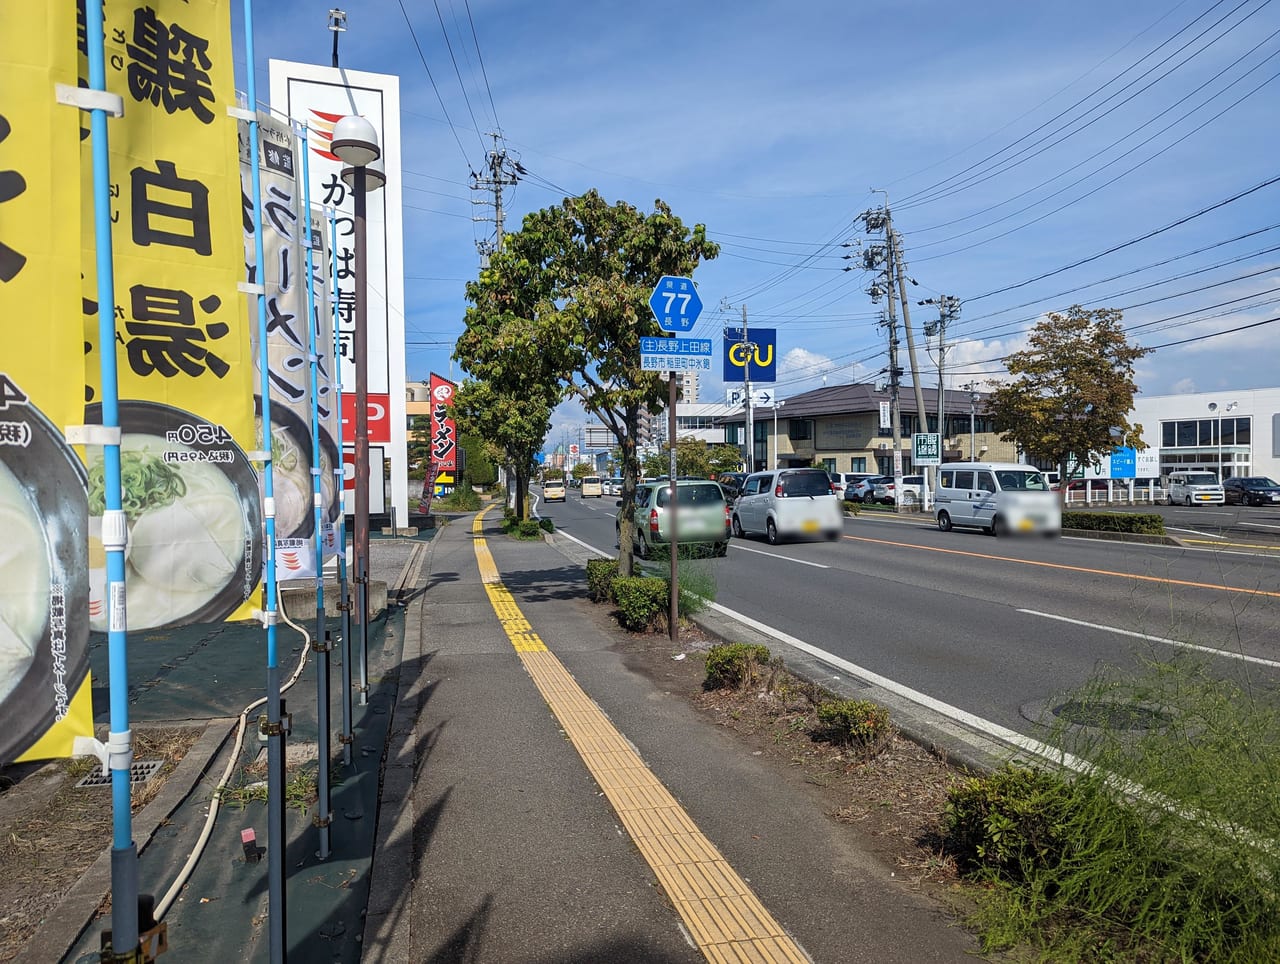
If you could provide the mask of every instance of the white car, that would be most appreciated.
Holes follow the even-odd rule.
[[[843,514],[840,502],[835,496],[830,478],[823,469],[801,468],[756,473],[749,476],[732,508],[733,534],[738,537],[754,534],[763,534],[771,545],[785,537],[819,536],[832,540],[838,539],[843,531]]]
[[[895,498],[896,486],[894,479],[888,478],[884,481],[877,483],[872,495],[872,501],[887,505],[917,506],[923,501],[923,484],[924,480],[922,475],[903,476],[903,489],[900,498]]]

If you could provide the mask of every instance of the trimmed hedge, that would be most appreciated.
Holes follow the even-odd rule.
[[[826,736],[834,742],[856,747],[870,754],[874,754],[886,744],[892,733],[888,710],[873,701],[861,699],[839,699],[822,702],[817,709],[817,719],[824,728]]]
[[[742,688],[757,677],[759,668],[769,664],[772,656],[768,647],[760,644],[731,643],[712,646],[707,652],[705,689]]]
[[[613,601],[613,591],[612,584],[618,576],[619,569],[617,559],[600,558],[587,560],[586,572],[589,595],[592,600],[598,603]]]
[[[1067,529],[1157,535],[1165,535],[1164,519],[1161,515],[1153,513],[1124,513],[1063,511],[1062,516],[1062,528]]]
[[[660,616],[666,615],[669,604],[669,595],[667,583],[663,579],[652,577],[618,577],[612,581],[613,598],[618,608],[618,619],[623,628],[637,632],[647,631],[654,627]]]

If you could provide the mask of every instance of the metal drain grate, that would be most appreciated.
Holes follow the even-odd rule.
[[[131,786],[144,783],[156,774],[163,765],[163,761],[136,761],[131,765],[130,774]],[[109,771],[104,777],[100,769],[81,779],[74,787],[79,788],[109,787],[112,782],[112,776]]]

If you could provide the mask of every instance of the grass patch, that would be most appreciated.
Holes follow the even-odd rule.
[[[1071,696],[1071,704],[1099,726],[1076,726],[1058,719],[1052,726],[1050,741],[1096,764],[1096,769],[1068,780],[1024,771],[1006,770],[954,792],[948,810],[948,847],[977,877],[993,885],[976,919],[988,951],[1028,940],[1052,960],[1098,960],[1250,962],[1280,960],[1280,772],[1275,763],[1280,737],[1280,713],[1270,704],[1190,661],[1150,662],[1138,676],[1105,673]],[[1135,731],[1125,721],[1152,720],[1157,724]]]

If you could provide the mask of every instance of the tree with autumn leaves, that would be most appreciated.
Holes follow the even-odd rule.
[[[636,442],[642,410],[660,411],[665,403],[665,378],[640,366],[640,337],[662,334],[648,308],[648,297],[663,275],[691,276],[699,263],[717,257],[719,247],[707,239],[704,224],[689,228],[659,199],[649,214],[625,202],[610,204],[595,190],[526,216],[520,231],[505,236],[502,247],[476,281],[467,284],[466,330],[458,341],[454,355],[474,380],[487,382],[508,407],[528,398],[537,401],[575,397],[612,432],[619,445],[624,477],[620,572],[632,572],[630,520],[639,470]],[[491,413],[499,419],[506,408]]]
[[[1012,380],[993,389],[987,408],[1004,440],[1015,442],[1027,456],[1052,462],[1058,468],[1065,485],[1083,466],[1114,447],[1118,436],[1138,440],[1143,427],[1128,421],[1138,388],[1134,380],[1134,364],[1151,351],[1131,344],[1121,324],[1123,314],[1117,309],[1085,309],[1076,304],[1063,313],[1050,313],[1031,330],[1028,347],[1004,359]]]

